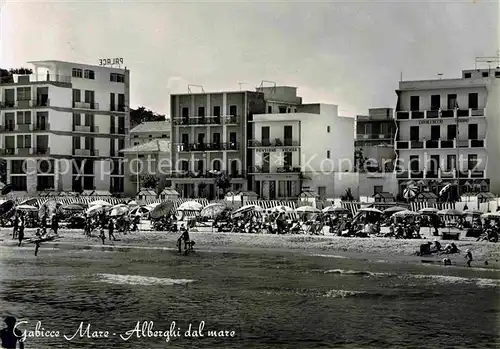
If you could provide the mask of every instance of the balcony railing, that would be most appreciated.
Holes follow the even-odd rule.
[[[251,166],[248,168],[248,172],[251,173],[257,173],[255,174],[264,173],[271,173],[275,174],[290,173],[301,173],[301,168],[299,167],[288,166],[276,167],[272,167],[268,165],[264,165],[262,166],[254,165],[256,166]]]
[[[400,111],[396,112],[396,120],[416,120],[427,119],[448,118],[452,118],[456,117],[460,118],[469,117],[480,117],[484,116],[484,109],[472,109],[457,109],[455,114],[455,109],[439,110],[413,111]]]
[[[73,131],[76,132],[95,133],[99,133],[99,127],[97,126],[79,125],[73,125]]]
[[[36,155],[49,155],[50,153],[50,148],[48,147],[38,147],[34,149],[35,156]]]
[[[34,125],[33,128],[34,131],[49,131],[50,129],[50,123],[38,123]]]
[[[76,156],[99,156],[99,151],[94,149],[73,149],[73,155]]]
[[[274,140],[249,140],[248,143],[248,147],[256,147],[254,148],[261,147],[296,147],[300,146],[300,142],[298,141],[290,140],[286,140],[282,141],[281,139],[276,139]]]
[[[16,131],[19,132],[32,132],[33,130],[33,125],[31,124],[17,124],[16,127]]]
[[[166,176],[168,178],[192,178],[194,179],[199,178],[203,178],[212,179],[218,176],[214,172],[208,171],[196,171],[181,170],[177,171],[172,171],[167,173]],[[235,171],[233,172],[229,171],[228,176],[232,178],[245,178],[246,174],[243,172]]]
[[[216,125],[221,125],[222,123],[222,118],[220,117],[204,117],[202,118],[178,118],[174,119],[174,125],[183,126],[195,126]]]
[[[371,133],[369,134],[357,134],[357,140],[375,140],[384,139],[393,140],[395,136],[395,134],[391,133]]]
[[[301,172],[301,168],[300,167],[284,166],[282,167],[278,167],[276,170],[277,173],[299,173]]]
[[[456,169],[452,168],[450,169],[440,169],[429,171],[420,170],[416,171],[401,171],[397,173],[397,178],[400,179],[453,179],[460,178],[464,179],[479,178],[484,178],[485,174],[484,168],[477,169],[473,170],[461,170],[457,171]]]
[[[11,83],[18,84],[22,84],[38,82],[54,82],[67,83],[71,83],[71,77],[69,76],[54,74],[14,74],[12,77],[8,76],[9,77],[4,77],[0,80],[0,84],[7,84]]]
[[[27,148],[11,148],[1,149],[0,151],[2,155],[7,156],[17,156],[24,157],[31,156],[34,154],[34,150],[31,146]]]
[[[127,110],[126,106],[125,105],[115,104],[110,104],[110,111],[121,112],[126,112]]]
[[[482,148],[486,147],[486,140],[475,140],[471,139],[467,140],[447,140],[442,139],[438,140],[434,140],[412,141],[396,141],[396,150],[411,149],[451,149],[459,147],[460,148]]]
[[[73,108],[78,109],[95,110],[99,110],[99,104],[95,102],[73,102]]]
[[[228,143],[180,143],[176,144],[179,152],[203,151],[234,151],[239,150],[239,143],[226,142]]]
[[[125,130],[127,130],[123,127],[110,127],[110,134],[118,134],[123,135],[125,134]],[[99,131],[94,131],[97,132]]]

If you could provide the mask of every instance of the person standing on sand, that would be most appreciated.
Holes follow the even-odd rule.
[[[9,316],[4,319],[7,327],[0,331],[0,336],[2,348],[9,349],[17,349],[17,343],[19,343],[19,348],[24,349],[24,342],[18,341],[22,338],[23,334],[20,330],[15,328],[17,321],[15,317]]]
[[[105,244],[105,237],[104,228],[102,225],[100,228],[100,234],[99,236],[102,241],[102,244]]]
[[[109,221],[108,232],[110,242],[111,240],[116,241],[116,237],[114,235],[114,221],[115,220],[111,219]]]
[[[468,249],[467,248],[465,257],[467,260],[467,266],[470,267],[471,267],[471,263],[473,260],[472,254],[470,250]]]
[[[18,234],[19,244],[18,246],[20,247],[23,239],[24,239],[24,223],[24,219],[22,216],[18,230]]]
[[[16,239],[18,231],[19,225],[19,214],[17,211],[14,217],[13,226],[13,239]]]
[[[42,238],[41,234],[40,229],[37,229],[36,235],[36,239],[37,239],[35,242],[35,256],[37,256],[40,246],[40,239]]]

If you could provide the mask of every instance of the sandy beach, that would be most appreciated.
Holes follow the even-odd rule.
[[[289,235],[248,234],[234,233],[216,233],[203,231],[203,232],[190,232],[191,239],[195,241],[197,250],[225,251],[244,250],[263,250],[268,249],[288,251],[349,258],[359,258],[377,261],[428,262],[440,262],[445,255],[435,255],[428,257],[419,257],[414,254],[421,244],[430,240],[412,240],[381,238],[349,238],[333,236]],[[117,234],[118,241],[114,242],[106,240],[104,244],[118,248],[158,248],[175,249],[179,233],[148,231],[141,231],[127,234]],[[500,268],[500,244],[464,240],[455,241],[461,252],[454,255],[448,255],[456,265],[465,265],[464,253],[466,249],[470,249],[474,256],[475,266],[485,267],[484,262],[488,261],[488,268]],[[90,239],[84,236],[82,230],[66,230],[62,229],[59,234],[61,238],[56,241],[43,243],[41,248],[58,245],[85,246],[98,246],[103,243],[96,237]],[[0,245],[14,247],[17,242],[11,239],[12,229],[2,229],[0,233]],[[34,230],[30,229],[26,232],[26,238],[34,237]],[[449,241],[441,241],[443,246]]]

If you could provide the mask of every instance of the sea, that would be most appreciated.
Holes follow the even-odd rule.
[[[82,247],[45,244],[36,258],[32,247],[0,247],[0,316],[16,316],[25,339],[25,348],[346,348],[360,349],[367,348],[500,348],[500,276],[498,271],[484,268],[467,268],[358,258],[302,251],[200,249],[187,256],[178,254],[174,249],[88,246]]]

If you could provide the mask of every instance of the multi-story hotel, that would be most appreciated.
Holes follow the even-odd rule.
[[[253,137],[249,142],[248,146],[253,155],[249,172],[254,189],[261,198],[276,199],[296,198],[304,187],[308,187],[318,193],[319,197],[334,197],[336,182],[343,180],[334,175],[346,171],[352,171],[354,158],[354,118],[338,116],[338,107],[334,105],[318,104],[299,104],[290,109],[290,113],[272,113],[272,109],[268,109],[269,114],[254,115],[251,124]]]
[[[394,121],[394,110],[391,108],[372,108],[367,115],[356,115],[356,135],[355,144],[356,154],[355,158],[359,184],[357,195],[362,196],[371,196],[377,193],[386,192],[397,194],[398,188],[396,177],[393,172],[396,153],[394,148],[396,132],[396,124]]]
[[[141,190],[142,186],[141,179],[143,174],[155,175],[160,179],[158,183],[159,188],[155,188],[161,190],[165,186],[170,184],[165,181],[165,176],[161,175],[168,173],[171,169],[171,159],[170,155],[171,149],[170,135],[171,131],[171,127],[170,120],[162,121],[144,122],[131,129],[129,135],[131,147],[122,150],[125,158],[124,165],[124,175],[125,180],[124,189],[124,195],[127,197],[133,197]]]
[[[44,189],[52,189],[59,191],[102,190],[116,192],[123,192],[123,173],[119,162],[123,159],[118,152],[124,148],[129,127],[129,70],[58,61],[37,61],[31,63],[33,67],[33,74],[2,77],[0,84],[0,139],[3,157],[7,160],[7,182],[12,184],[17,191],[25,191],[33,194]]]
[[[448,183],[452,183],[451,192],[454,196],[468,192],[472,186],[496,193],[500,193],[500,160],[500,101],[500,69],[463,70],[461,78],[414,81],[401,81],[397,90],[398,100],[396,110],[396,119],[398,126],[396,149],[398,154],[397,175],[401,191],[410,179],[426,185],[431,191],[436,192]]]

